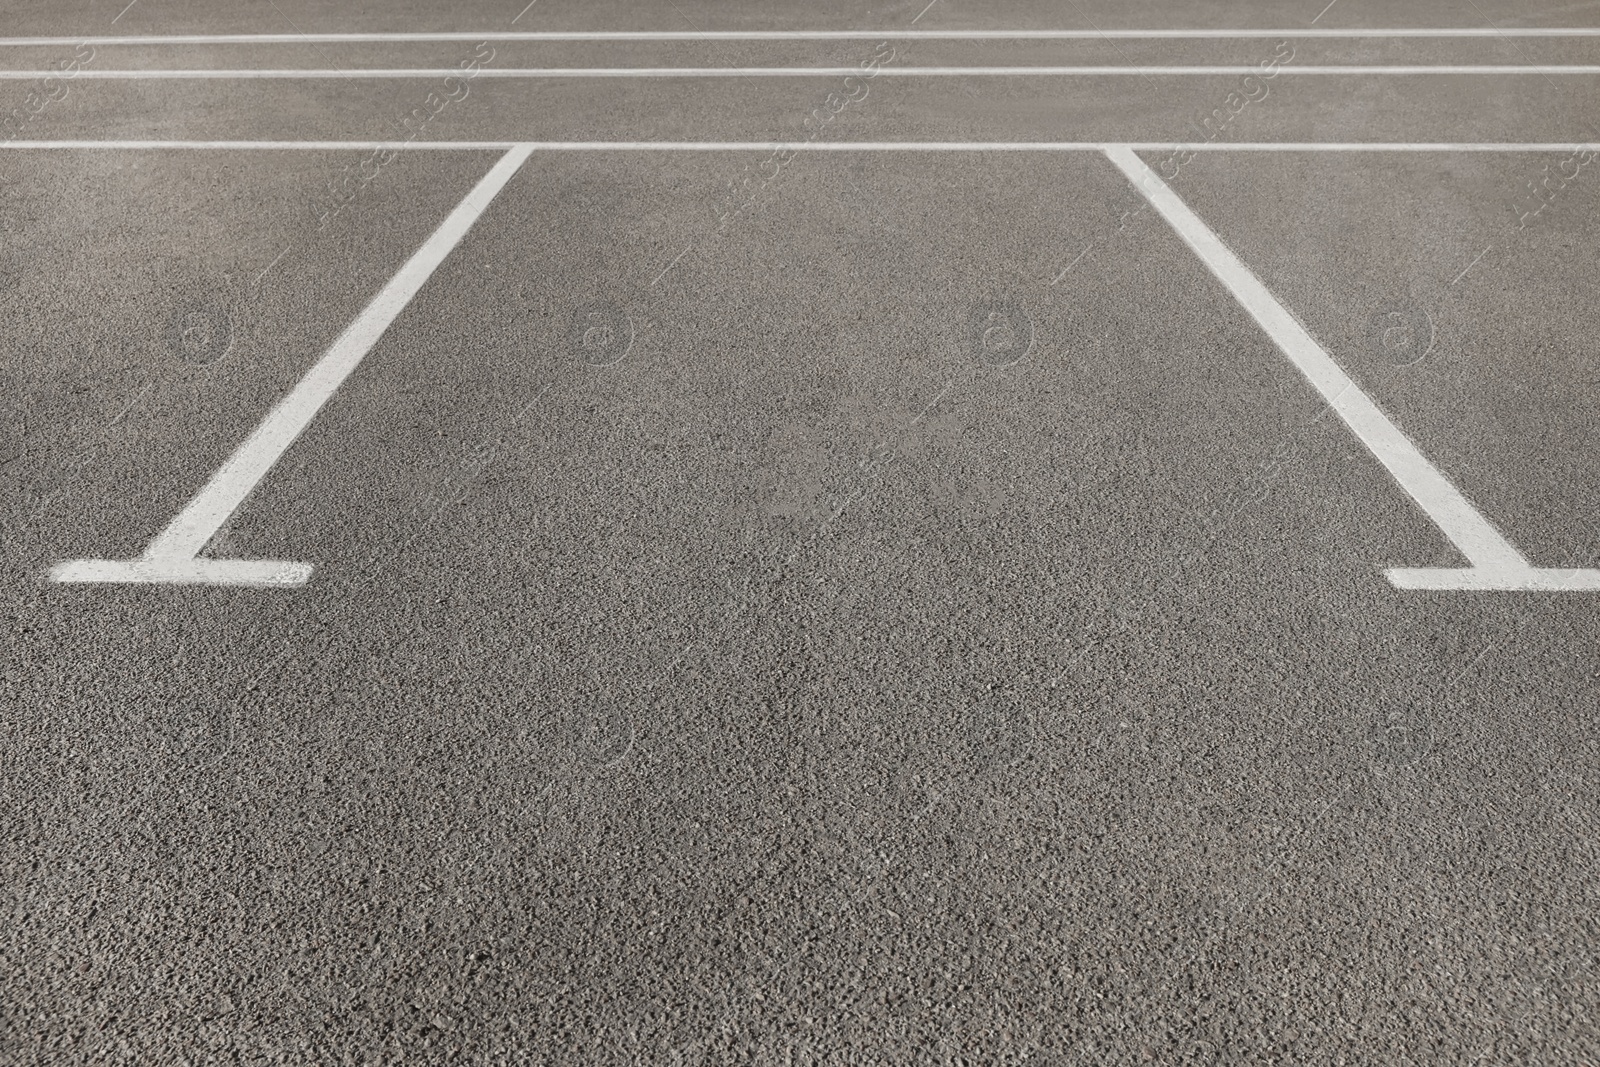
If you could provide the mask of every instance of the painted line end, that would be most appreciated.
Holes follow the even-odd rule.
[[[1393,586],[1405,590],[1458,591],[1600,592],[1600,570],[1582,569],[1531,568],[1500,569],[1478,568],[1394,568],[1384,572]]]
[[[308,582],[313,570],[312,564],[282,561],[221,560],[200,558],[144,558],[135,560],[101,560],[85,559],[64,561],[53,566],[47,574],[50,581],[64,584],[111,583],[209,585],[261,587],[302,587]]]

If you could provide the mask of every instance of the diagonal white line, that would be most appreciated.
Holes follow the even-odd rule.
[[[687,247],[674,258],[652,281],[648,287],[652,287],[658,282],[694,247],[692,243]]]
[[[1053,279],[1050,283],[1051,286],[1058,284],[1087,254],[1094,245],[1095,241],[1090,241],[1072,262]]]
[[[1491,641],[1478,655],[1471,663],[1453,676],[1445,685],[1449,687],[1475,669],[1485,656],[1495,647]]]
[[[146,559],[193,558],[275,464],[357,366],[533,151],[527,147],[512,148],[478,183],[283,400],[270,413],[145,552]]]
[[[1242,305],[1392,476],[1476,569],[1485,573],[1527,573],[1532,567],[1388,418],[1254,274],[1163,180],[1129,148],[1106,148],[1106,154]]]
[[[261,281],[261,279],[287,255],[291,246],[286,246],[271,263],[258,274],[251,283],[253,287]]]
[[[1450,284],[1452,286],[1460,281],[1487,253],[1493,246],[1487,246],[1473,261],[1461,272],[1456,277]]]
[[[107,425],[108,429],[118,424],[142,399],[154,385],[154,382],[147,382],[144,386]]]

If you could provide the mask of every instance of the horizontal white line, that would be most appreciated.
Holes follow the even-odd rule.
[[[99,46],[337,43],[384,43],[478,41],[673,41],[946,40],[1177,40],[1196,39],[1219,40],[1278,38],[1304,39],[1449,38],[1533,38],[1600,37],[1600,27],[1477,27],[1356,28],[1344,29],[1297,28],[1167,29],[912,30],[900,29],[853,30],[681,31],[593,31],[379,32],[117,36],[97,37],[0,37],[0,47],[63,47],[87,43]]]
[[[183,584],[233,585],[257,587],[296,587],[305,585],[314,569],[311,564],[282,561],[222,560],[205,558],[153,559],[142,558],[133,560],[109,560],[87,559],[64,561],[53,566],[48,574],[52,581],[69,584],[88,583]]]
[[[1330,152],[1515,152],[1529,153],[1600,150],[1600,142],[1287,142],[1240,142],[1236,143],[1200,142],[1178,144],[1156,143],[1130,143],[1125,146],[1140,151],[1185,150],[1189,151]]]
[[[1559,568],[1487,568],[1395,568],[1387,571],[1386,575],[1395,587],[1408,590],[1558,592],[1600,591],[1600,571],[1589,569],[1564,570]]]
[[[477,79],[553,79],[819,77],[981,77],[1206,76],[1263,75],[1257,65],[1158,65],[880,67],[873,76],[854,66],[804,67],[600,67],[482,68],[470,77]],[[67,78],[52,70],[0,70],[0,80],[42,80],[59,77],[65,80],[345,80],[438,79],[468,76],[456,68],[242,69],[150,69],[81,69]],[[1306,65],[1278,67],[1277,75],[1365,76],[1462,75],[1600,75],[1600,64],[1504,65],[1454,65]]]
[[[321,151],[412,150],[505,151],[523,142],[512,141],[430,141],[280,140],[43,140],[37,141],[0,141],[0,150],[294,150]],[[556,151],[554,146],[540,144],[535,147]]]
[[[495,141],[229,140],[41,140],[0,142],[0,150],[127,150],[480,151],[504,151],[518,147],[550,152],[629,151],[690,152],[701,151],[804,151],[827,152],[881,151],[936,152],[1046,152],[1099,151],[1120,147],[1142,152],[1186,151],[1207,152],[1435,152],[1540,153],[1600,150],[1600,142],[1070,142],[1016,141],[1006,142],[794,141]]]

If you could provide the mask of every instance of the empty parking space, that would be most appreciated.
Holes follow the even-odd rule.
[[[383,183],[348,201],[336,182],[366,154],[213,154],[175,158],[149,152],[10,156],[12,205],[30,223],[6,251],[8,382],[20,415],[16,429],[19,458],[7,468],[28,513],[7,559],[20,567],[88,554],[133,555],[155,535],[409,255],[479,175],[482,164],[473,154],[396,158]]]
[[[1595,360],[1588,281],[1581,271],[1566,269],[1594,238],[1594,191],[1582,151],[1538,154],[1423,154],[1400,157],[1209,156],[1181,179],[1185,193],[1413,437],[1518,541],[1547,566],[1591,566],[1600,530],[1586,501],[1594,499]]]
[[[1171,28],[1170,14],[899,4],[876,14],[514,5],[465,20],[431,8],[342,17],[281,2],[264,11],[153,12],[130,33],[291,35],[394,30],[1075,29],[1076,38],[496,41],[493,65],[876,65],[844,76],[142,80],[74,82],[0,152],[9,230],[0,259],[6,434],[0,441],[8,655],[0,680],[4,1037],[25,1061],[411,1059],[567,1062],[1117,1062],[1378,1060],[1581,1063],[1592,1056],[1596,592],[1403,588],[1391,569],[1462,569],[1486,543],[1452,497],[1539,569],[1596,567],[1590,258],[1589,74],[1288,75],[1295,63],[1594,63],[1587,37],[1300,37],[1265,83],[1237,74],[879,75],[910,64],[1225,64],[1272,57],[1278,29],[1335,19],[1279,3],[1198,8],[1185,27],[1262,30],[1244,38],[1087,33]],[[439,64],[478,40],[102,45],[99,67]],[[133,561],[164,539],[221,569],[168,584],[48,580],[61,560]],[[1440,27],[1519,15],[1415,2],[1403,23]],[[301,568],[271,587],[224,580],[227,561],[287,561]],[[7,32],[72,36],[69,13],[29,15]],[[19,70],[52,47],[3,46],[0,61]],[[1394,23],[1353,0],[1335,25]]]

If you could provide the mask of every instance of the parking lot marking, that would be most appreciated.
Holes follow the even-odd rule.
[[[137,560],[73,560],[54,566],[49,577],[62,582],[178,582],[257,585],[300,585],[310,578],[310,564],[200,559],[198,553],[300,433],[499,190],[534,151],[927,151],[1100,151],[1116,164],[1239,300],[1472,566],[1468,568],[1393,568],[1386,572],[1394,586],[1407,589],[1557,591],[1600,590],[1600,570],[1534,568],[1405,437],[1235,255],[1135,153],[1160,150],[1302,152],[1545,152],[1600,148],[1595,143],[1327,142],[1186,143],[1180,142],[643,142],[134,141],[11,141],[0,148],[59,149],[343,150],[381,147],[420,150],[494,150],[506,153],[432,237],[172,523]]]
[[[1112,147],[1104,151],[1151,206],[1155,208],[1280,348],[1366,447],[1471,564],[1470,568],[1426,569],[1400,568],[1386,572],[1393,585],[1404,589],[1557,591],[1600,590],[1600,571],[1535,569],[1379,409],[1374,403],[1242,261],[1156,173],[1128,147]]]
[[[1528,565],[1521,569],[1494,570],[1481,568],[1391,568],[1385,574],[1397,588],[1420,591],[1491,591],[1548,592],[1600,591],[1600,570],[1582,569],[1536,568]]]
[[[42,140],[0,142],[0,150],[141,150],[402,151],[506,151],[518,147],[540,152],[595,151],[660,151],[664,152],[743,151],[759,152],[784,151],[848,152],[861,151],[958,152],[1100,152],[1116,148],[1146,151],[1337,153],[1368,152],[1431,152],[1544,153],[1600,150],[1600,142],[1571,141],[1527,143],[1495,142],[1115,142],[1096,141],[1068,142],[1024,141],[988,142],[838,141],[546,141],[218,140]]]
[[[373,150],[424,152],[505,152],[510,149],[529,149],[535,152],[1104,152],[1108,149],[1130,149],[1136,152],[1527,152],[1600,152],[1600,141],[1479,142],[1411,141],[807,141],[0,141],[0,150],[170,150],[228,152],[367,152]]]
[[[57,564],[49,574],[54,582],[69,584],[201,584],[270,587],[276,586],[293,587],[304,585],[309,579],[313,569],[310,564],[282,561],[217,560],[202,558],[156,559],[147,557],[133,560],[73,560]]]
[[[200,559],[199,553],[318,413],[532,153],[528,147],[511,148],[473,188],[410,259],[395,274],[286,397],[280,401],[138,560],[71,560],[53,567],[49,577],[58,582],[141,582],[300,586],[309,579],[313,567],[305,563]]]
[[[0,47],[70,47],[84,43],[99,46],[343,43],[470,42],[673,41],[948,40],[1238,40],[1275,38],[1326,39],[1570,38],[1600,37],[1600,27],[1476,27],[1356,28],[1116,29],[920,30],[898,29],[827,30],[631,31],[536,31],[346,32],[254,34],[203,34],[79,37],[0,37]]]
[[[76,71],[74,80],[388,80],[449,78],[461,73],[454,68],[246,68],[224,69],[98,68]],[[800,77],[859,77],[863,71],[855,66],[747,67],[593,67],[481,68],[473,77],[488,79],[620,79]],[[1204,76],[1261,75],[1260,68],[1249,64],[1219,65],[1140,65],[879,67],[874,77],[1031,77]],[[1276,75],[1378,76],[1457,75],[1600,75],[1600,64],[1502,65],[1390,65],[1302,65],[1281,67]],[[0,80],[40,81],[57,75],[50,70],[0,70]]]

